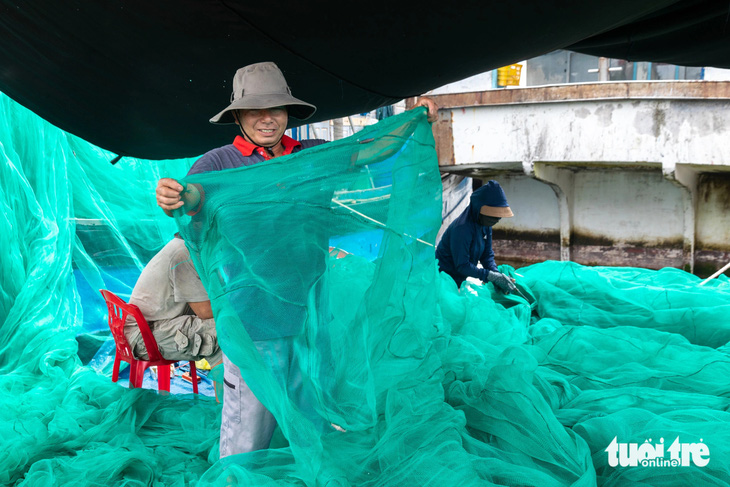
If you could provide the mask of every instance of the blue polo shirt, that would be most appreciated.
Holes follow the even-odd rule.
[[[253,165],[271,159],[270,155],[261,147],[248,142],[241,136],[237,136],[232,143],[209,151],[196,161],[189,171],[189,175]],[[297,141],[285,135],[281,139],[284,149],[284,155],[295,153],[308,148],[323,144],[326,140],[316,139]]]

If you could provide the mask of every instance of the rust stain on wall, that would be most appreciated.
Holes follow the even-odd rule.
[[[453,127],[453,112],[449,111],[439,111],[439,120],[432,125],[439,164],[441,166],[455,165]]]
[[[493,242],[493,249],[495,253],[495,259],[498,265],[507,263],[516,267],[542,262],[548,260],[560,260],[560,247],[558,243],[542,242],[520,240],[496,239]]]
[[[535,242],[555,243],[560,244],[560,235],[559,231],[530,231],[507,229],[501,229],[494,227],[492,231],[493,239]]]
[[[618,241],[604,235],[593,234],[585,232],[577,232],[573,231],[570,241],[571,246],[593,246],[613,248],[627,247],[638,248],[683,249],[683,238],[679,237],[649,241],[635,240],[628,240]]]
[[[611,247],[615,244],[613,240],[605,236],[599,235],[595,235],[584,233],[572,233],[570,237],[570,245],[573,246],[579,245],[588,246],[592,246]]]
[[[675,249],[648,247],[620,246],[611,247],[578,245],[571,248],[572,260],[584,265],[619,266],[639,267],[651,269],[660,269],[666,267],[682,268],[683,262],[683,248]]]
[[[667,239],[649,244],[642,242],[615,242],[604,236],[584,234],[573,234],[570,245],[572,260],[584,265],[644,267],[650,269],[660,269],[666,267],[682,268],[684,262],[683,239]],[[493,233],[493,247],[498,264],[503,262],[529,264],[551,260],[560,260],[560,235],[556,232],[532,232],[501,230],[494,228]]]
[[[476,92],[436,95],[430,95],[442,109],[491,105],[500,105],[572,101],[610,99],[627,99],[631,100],[652,99],[656,100],[707,99],[730,99],[730,83],[722,81],[705,81],[701,83],[689,81],[679,81],[670,83],[640,82],[627,82],[605,83],[535,87],[504,90],[492,90]]]

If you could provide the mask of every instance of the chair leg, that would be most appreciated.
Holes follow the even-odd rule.
[[[116,353],[113,368],[112,378],[112,382],[117,382],[118,380],[120,364],[120,359],[119,357]]]
[[[143,385],[144,379],[144,373],[149,367],[149,365],[145,367],[139,366],[137,366],[137,387],[141,388],[145,386]]]
[[[169,363],[164,365],[157,365],[158,387],[158,391],[170,391],[170,367]]]
[[[146,370],[148,366],[138,363],[135,372],[135,381],[136,387],[141,388],[143,388],[143,381],[145,370]]]
[[[190,374],[192,381],[193,392],[198,395],[198,384],[197,371],[196,366],[194,361],[189,361],[190,367]]]
[[[129,387],[132,388],[138,387],[137,384],[137,368],[138,363],[136,361],[132,361],[129,365]]]

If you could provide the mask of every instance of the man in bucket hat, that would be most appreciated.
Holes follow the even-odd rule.
[[[282,73],[274,62],[262,62],[243,67],[236,72],[233,82],[233,91],[230,104],[209,121],[215,124],[238,124],[241,134],[234,139],[233,143],[210,151],[201,157],[191,168],[187,175],[253,165],[274,158],[294,153],[324,143],[324,139],[296,141],[285,135],[289,117],[307,121],[314,113],[317,107],[294,97]],[[240,369],[223,354],[225,389],[221,428],[220,457],[268,448],[276,423],[272,415],[255,397],[242,378]],[[193,207],[189,214],[195,213],[200,198],[192,202],[181,200],[182,186],[174,179],[164,178],[159,181],[156,193],[158,205],[169,215],[176,209]],[[428,120],[432,122],[437,119],[437,107],[432,100],[422,97],[416,105],[428,108]],[[254,341],[260,352],[269,347],[269,343]],[[331,426],[336,429],[342,429],[335,425]]]
[[[316,107],[293,96],[282,73],[274,62],[261,62],[240,68],[234,76],[231,103],[209,121],[215,124],[238,124],[241,133],[231,144],[210,151],[201,157],[191,168],[187,175],[252,165],[276,157],[297,152],[326,142],[319,139],[297,141],[285,135],[289,117],[303,121],[308,119],[316,112]],[[184,202],[180,199],[181,185],[174,179],[164,178],[159,181],[156,193],[158,205],[170,216],[174,210],[183,206]],[[428,118],[431,123],[437,119],[437,107],[431,99],[422,96],[415,107],[422,106],[428,108]]]
[[[499,271],[495,262],[492,247],[492,227],[503,218],[513,216],[503,190],[497,181],[491,180],[472,193],[469,205],[460,216],[449,225],[437,247],[436,254],[440,271],[447,273],[460,286],[467,277],[473,277],[486,283],[491,282],[499,290],[507,294],[512,293],[517,289],[510,278]],[[481,262],[482,268],[476,266]]]

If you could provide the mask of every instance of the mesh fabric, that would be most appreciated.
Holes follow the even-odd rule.
[[[730,285],[725,277],[700,287],[697,278],[681,271],[584,267],[570,262],[547,262],[517,270],[501,267],[515,276],[525,298],[496,294],[492,286],[466,283],[459,292],[449,277],[437,273],[432,245],[440,223],[440,181],[430,128],[418,110],[392,117],[345,140],[244,169],[189,178],[205,189],[206,199],[198,215],[169,219],[154,205],[154,186],[160,176],[182,177],[193,161],[140,161],[126,158],[111,167],[112,155],[58,130],[2,95],[0,129],[0,412],[0,484],[21,486],[350,485],[374,486],[471,485],[727,485],[730,481],[727,330]],[[158,394],[153,390],[130,390],[110,382],[108,368],[94,368],[78,358],[78,335],[106,328],[98,288],[107,288],[127,298],[141,267],[171,238],[179,224],[213,299],[221,344],[280,423],[271,449],[218,461],[220,407],[213,398]],[[614,438],[626,443],[675,439],[708,445],[709,465],[666,468],[610,467],[605,450]],[[253,339],[267,339],[271,331],[289,334],[303,379],[297,388],[281,379],[271,361],[254,353]]]

